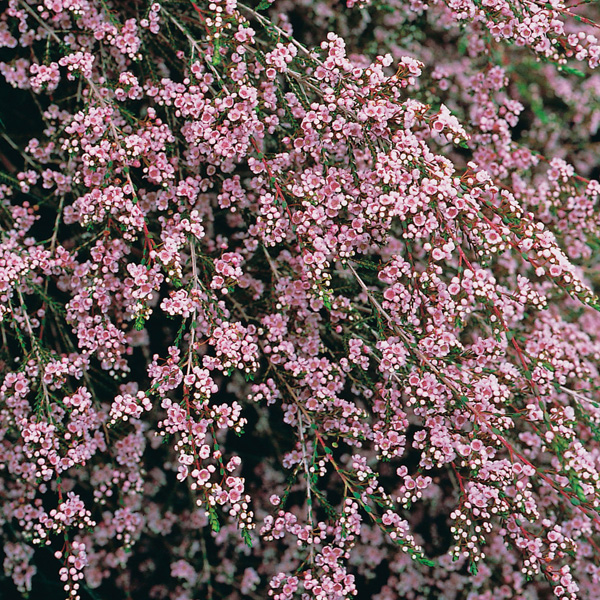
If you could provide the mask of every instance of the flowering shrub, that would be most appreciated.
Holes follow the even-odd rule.
[[[331,0],[110,2],[102,0],[7,0],[0,16],[2,95],[0,294],[1,365],[0,396],[0,521],[6,594],[47,598],[300,599],[597,599],[600,594],[600,351],[598,146],[600,119],[600,46],[594,12],[587,2],[477,0],[338,2]]]

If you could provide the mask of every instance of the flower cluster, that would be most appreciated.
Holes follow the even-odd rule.
[[[7,592],[47,598],[123,597],[180,600],[207,598],[472,600],[554,598],[592,600],[600,596],[600,261],[600,171],[597,166],[600,99],[598,12],[592,3],[448,0],[367,2],[213,0],[107,3],[102,0],[11,0],[0,8],[0,91],[6,98],[0,140],[0,544]]]

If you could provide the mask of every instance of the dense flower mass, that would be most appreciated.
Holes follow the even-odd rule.
[[[594,3],[564,0],[408,0],[163,0],[8,0],[0,4],[0,336],[0,557],[2,598],[130,599],[475,600],[597,599],[600,595],[600,169],[597,164],[600,125],[600,37]]]

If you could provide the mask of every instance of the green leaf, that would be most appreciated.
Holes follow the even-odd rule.
[[[220,51],[221,43],[221,38],[219,37],[216,41],[214,45],[214,49],[212,59],[212,66],[216,66],[220,65],[221,61],[221,55]]]
[[[215,508],[209,505],[208,507],[209,515],[209,521],[211,528],[215,533],[219,532],[220,528],[220,525],[218,517]]]
[[[135,330],[140,331],[144,329],[145,323],[145,319],[142,315],[138,315],[135,320],[134,326]]]
[[[241,530],[241,534],[242,538],[248,547],[252,547],[252,540],[250,534],[250,532],[245,528]]]
[[[461,395],[456,399],[456,403],[459,408],[462,408],[468,404],[468,397],[465,395]]]
[[[586,74],[582,71],[576,68],[568,66],[559,66],[559,70],[560,70],[568,74],[575,75],[579,77],[586,77]]]
[[[549,123],[550,119],[544,109],[543,104],[540,100],[536,99],[537,100],[532,101],[531,107],[533,112],[537,116],[541,123],[545,125]]]
[[[571,486],[578,498],[581,502],[586,502],[587,498],[583,491],[583,488],[580,483],[577,479],[572,478],[570,482],[571,482]]]

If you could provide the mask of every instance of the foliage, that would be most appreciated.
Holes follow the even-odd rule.
[[[102,0],[7,0],[0,17],[2,93],[0,162],[0,325],[2,337],[0,400],[0,521],[6,589],[30,597],[216,599],[469,599],[599,598],[600,592],[600,349],[598,132],[600,121],[600,51],[593,3],[533,0],[340,2],[332,0],[111,2]]]

